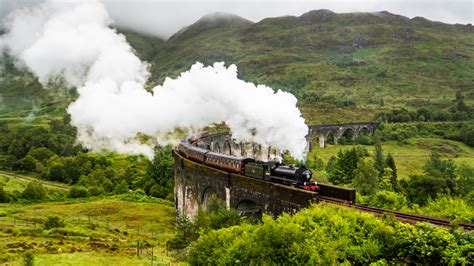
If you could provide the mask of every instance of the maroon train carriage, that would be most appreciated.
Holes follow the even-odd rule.
[[[244,172],[244,168],[246,163],[250,161],[253,161],[253,159],[244,159],[228,155],[225,155],[213,152],[207,152],[206,155],[205,164],[222,170],[234,173],[241,174]]]

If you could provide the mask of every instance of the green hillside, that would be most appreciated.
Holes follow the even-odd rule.
[[[126,30],[119,30],[133,47],[141,59],[150,63],[152,75],[151,85],[160,84],[166,76],[175,77],[198,61],[208,64],[219,61],[238,65],[240,77],[248,81],[267,85],[294,93],[299,99],[304,114],[309,123],[330,123],[371,120],[377,113],[395,108],[417,109],[421,106],[441,110],[450,108],[457,90],[462,93],[466,104],[471,107],[474,102],[474,34],[472,25],[451,25],[429,21],[419,17],[411,19],[383,11],[376,13],[355,13],[337,14],[327,10],[314,10],[297,17],[291,16],[264,19],[255,23],[231,14],[216,13],[204,17],[173,35],[167,41]],[[11,59],[3,57],[0,72],[3,76],[0,80],[0,114],[20,109],[29,111],[15,116],[28,116],[31,110],[37,111],[47,107],[46,112],[54,111],[52,107],[63,106],[75,97],[73,92],[58,88],[44,91],[31,75],[15,68]]]
[[[443,24],[419,18],[410,19],[386,12],[337,14],[326,10],[319,10],[306,13],[299,17],[291,16],[265,19],[254,24],[238,17],[217,14],[218,20],[205,17],[194,24],[182,30],[160,45],[159,51],[153,60],[153,81],[158,84],[167,76],[175,76],[198,60],[208,65],[218,60],[237,64],[242,78],[249,81],[265,84],[295,93],[297,97],[315,108],[314,104],[323,102],[342,107],[347,106],[370,107],[369,114],[380,110],[382,98],[384,107],[399,107],[416,108],[421,105],[442,108],[449,107],[456,91],[462,90],[468,103],[474,103],[474,37],[472,26]]]

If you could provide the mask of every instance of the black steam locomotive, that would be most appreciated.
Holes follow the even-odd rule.
[[[318,191],[319,187],[315,182],[311,181],[312,176],[312,172],[304,166],[300,167],[287,166],[274,162],[262,162],[247,158],[239,158],[232,156],[216,153],[193,145],[193,143],[199,140],[199,138],[194,138],[192,139],[183,139],[178,146],[177,150],[181,155],[190,160],[229,172],[239,174],[266,181],[278,183],[303,189],[310,191]]]

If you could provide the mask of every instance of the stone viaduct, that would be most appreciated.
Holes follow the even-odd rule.
[[[194,162],[183,157],[174,151],[175,169],[175,177],[174,200],[177,213],[185,214],[192,217],[197,213],[199,206],[206,206],[208,200],[213,194],[218,199],[225,203],[227,208],[235,208],[242,214],[247,214],[259,216],[263,213],[269,213],[276,216],[284,212],[293,212],[305,207],[309,206],[311,202],[317,200],[317,193],[307,191],[269,182],[263,181],[240,175],[229,173]]]
[[[199,206],[206,206],[208,200],[213,195],[226,204],[226,208],[234,208],[244,214],[256,214],[269,213],[276,216],[284,212],[293,212],[309,206],[312,202],[317,201],[318,193],[312,192],[236,174],[225,172],[218,169],[194,162],[185,158],[175,151],[173,155],[175,163],[175,179],[174,198],[176,212],[192,216],[197,213]],[[264,148],[252,143],[238,143],[232,140],[231,135],[224,133],[210,135],[197,142],[196,146],[215,152],[232,156],[268,160],[281,156],[280,151],[272,147]],[[311,126],[307,139],[311,141],[311,134],[321,133],[325,139],[331,130],[337,130],[335,136],[342,136],[345,130],[353,129],[355,134],[359,133],[362,128],[366,128],[370,134],[374,131],[376,125],[372,123],[359,124]],[[329,185],[318,184],[321,188],[319,195],[326,196],[333,196]]]
[[[345,124],[323,125],[309,125],[309,132],[307,136],[308,144],[309,149],[312,149],[311,145],[311,141],[314,137],[318,137],[319,141],[319,147],[324,148],[326,145],[328,137],[332,133],[334,137],[334,144],[337,145],[340,139],[344,134],[347,130],[352,130],[352,137],[354,141],[362,130],[366,130],[369,135],[373,134],[377,126],[377,123],[371,122],[366,123],[355,123]]]

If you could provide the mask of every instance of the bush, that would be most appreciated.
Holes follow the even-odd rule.
[[[24,260],[24,265],[27,266],[33,266],[34,264],[34,255],[32,251],[27,251],[26,253],[25,251],[23,262]]]
[[[11,201],[10,197],[6,191],[4,190],[3,185],[0,185],[0,203],[7,203]]]
[[[105,190],[102,188],[97,186],[93,186],[88,188],[88,192],[90,196],[97,196],[101,195],[105,193]]]
[[[62,220],[57,216],[51,216],[49,217],[48,217],[44,224],[44,228],[47,230],[54,228],[61,228],[65,227],[64,221]]]
[[[168,194],[168,189],[164,187],[160,186],[162,185],[154,184],[150,189],[148,195],[154,197],[161,198],[165,199]]]
[[[43,200],[46,198],[47,194],[47,193],[43,186],[38,182],[30,182],[22,193],[22,197],[25,199],[30,200]]]
[[[187,247],[192,242],[197,240],[199,236],[211,230],[216,229],[224,228],[240,224],[241,220],[238,212],[234,209],[229,210],[214,196],[212,196],[207,203],[207,210],[199,208],[198,213],[194,219],[192,220],[186,216],[179,215],[177,222],[177,229],[173,237],[166,244],[168,249],[181,249]]]
[[[232,264],[255,265],[337,265],[342,263],[350,265],[366,265],[384,261],[388,264],[421,264],[428,265],[451,264],[463,264],[470,260],[470,255],[469,251],[474,243],[474,239],[467,233],[460,231],[451,232],[447,229],[438,228],[432,225],[422,224],[413,225],[400,223],[391,219],[379,219],[367,214],[361,214],[356,211],[341,207],[324,205],[315,205],[310,208],[299,212],[293,216],[285,214],[275,220],[265,215],[262,223],[254,225],[244,224],[218,230],[211,231],[201,236],[191,248],[189,254],[189,261],[191,265],[215,264],[222,265]]]
[[[397,210],[399,210],[407,206],[408,201],[407,200],[404,196],[395,192],[383,190],[379,191],[367,201],[372,206],[382,208]]]
[[[68,196],[70,198],[84,198],[89,196],[89,192],[88,191],[85,187],[81,186],[72,186],[69,191]]]

